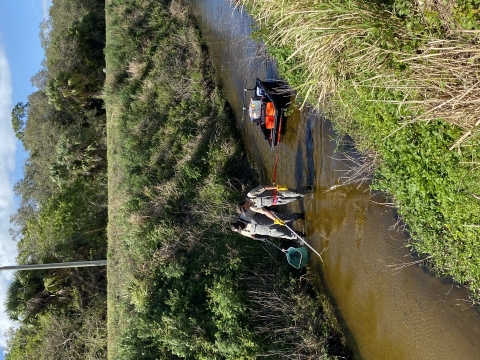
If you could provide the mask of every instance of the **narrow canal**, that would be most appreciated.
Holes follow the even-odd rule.
[[[480,359],[480,317],[476,308],[472,307],[468,300],[468,291],[447,279],[434,277],[425,267],[416,266],[406,247],[408,234],[395,230],[396,219],[394,210],[382,204],[381,196],[373,196],[366,187],[354,185],[335,187],[347,168],[341,157],[330,122],[306,108],[296,109],[288,119],[282,143],[277,148],[279,160],[276,182],[291,186],[314,185],[314,193],[289,209],[306,212],[306,230],[308,242],[322,255],[323,262],[312,253],[311,267],[318,273],[318,281],[323,285],[336,308],[337,314],[346,331],[350,346],[358,359]],[[237,125],[241,132],[248,152],[265,184],[272,181],[276,153],[270,150],[260,133],[248,119],[242,121],[243,89],[246,81],[252,87],[255,78],[268,79],[278,78],[274,64],[263,56],[262,46],[250,41],[251,21],[246,13],[233,9],[229,0],[196,0],[191,3],[214,60],[225,93],[235,112]]]

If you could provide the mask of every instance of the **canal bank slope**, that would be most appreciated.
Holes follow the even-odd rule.
[[[327,324],[328,317],[302,272],[289,267],[282,252],[231,232],[228,224],[236,217],[234,206],[255,183],[255,174],[247,160],[232,119],[233,115],[216,83],[208,52],[188,8],[179,1],[126,1],[107,1],[106,87],[109,203],[108,248],[108,358],[113,359],[255,359],[263,356],[273,358],[332,359],[349,356],[342,344],[341,336]],[[278,243],[284,248],[290,244]]]

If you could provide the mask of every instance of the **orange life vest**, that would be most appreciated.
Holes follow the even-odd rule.
[[[275,110],[274,106],[272,102],[268,102],[266,103],[265,120],[265,125],[266,129],[273,129],[275,122],[274,116],[275,114]]]

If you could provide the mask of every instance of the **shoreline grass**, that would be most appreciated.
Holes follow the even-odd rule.
[[[324,111],[333,123],[340,136],[348,134],[355,142],[357,148],[373,166],[363,166],[374,169],[373,189],[381,190],[394,202],[412,237],[409,245],[429,262],[439,274],[451,275],[455,280],[469,286],[475,299],[480,298],[480,181],[480,135],[480,111],[478,106],[480,91],[478,76],[480,69],[480,18],[478,12],[479,2],[451,1],[446,3],[393,1],[382,3],[358,0],[345,3],[307,0],[278,2],[272,1],[242,0],[243,4],[256,21],[257,27],[256,35],[266,43],[268,53],[278,61],[281,74],[298,92],[300,97]]]

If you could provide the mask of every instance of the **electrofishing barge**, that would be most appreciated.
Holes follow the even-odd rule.
[[[248,90],[253,90],[254,94],[251,99],[248,108],[248,111],[251,122],[256,124],[264,136],[269,145],[272,150],[280,141],[282,129],[285,121],[285,111],[289,104],[292,92],[284,80],[276,80],[262,81],[256,77],[256,83],[254,88],[250,89],[244,89],[244,111],[247,110],[245,107],[245,95]]]

